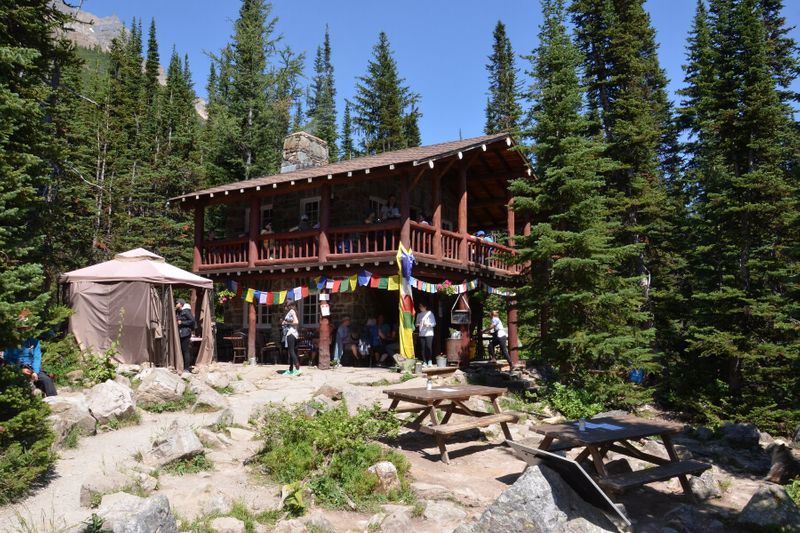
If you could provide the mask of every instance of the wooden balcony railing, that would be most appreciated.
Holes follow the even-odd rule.
[[[309,230],[291,232],[260,235],[258,246],[258,257],[255,265],[264,265],[278,263],[288,263],[316,261],[319,255],[319,230]]]
[[[237,238],[235,239],[230,239],[210,241],[205,242],[201,252],[201,263],[200,268],[212,269],[215,268],[231,268],[247,266],[248,262],[248,244],[249,242],[247,238]]]
[[[259,235],[255,244],[257,255],[253,263],[249,262],[249,240],[245,238],[205,241],[200,248],[200,263],[197,270],[233,269],[280,264],[312,263],[329,259],[336,260],[394,258],[400,241],[401,225],[400,220],[387,223],[332,228],[327,230],[328,252],[326,257],[320,257],[320,229]],[[436,230],[433,226],[411,222],[410,227],[410,244],[413,251],[422,258],[426,258],[512,274],[521,272],[520,266],[511,261],[514,251],[507,246],[445,230],[441,230],[441,254],[434,254]],[[466,238],[466,257],[462,257],[462,242]]]
[[[512,248],[496,243],[484,241],[485,240],[473,236],[469,236],[467,245],[469,261],[472,264],[481,268],[488,268],[513,273],[520,273],[520,265],[515,264],[511,261],[514,251]]]
[[[329,257],[346,258],[354,256],[369,257],[395,255],[400,241],[400,233],[401,225],[398,221],[389,223],[371,224],[330,229],[327,232],[329,244]]]
[[[460,255],[460,247],[462,240],[462,235],[451,231],[442,230],[442,259],[458,262],[462,261]]]

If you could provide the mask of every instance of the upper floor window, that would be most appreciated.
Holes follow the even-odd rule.
[[[272,211],[273,207],[272,203],[267,204],[261,204],[260,229],[263,230],[267,224],[271,224],[272,220]],[[244,210],[244,233],[249,234],[250,222],[250,208],[246,207]]]
[[[300,217],[302,220],[303,214],[308,218],[308,224],[312,227],[319,225],[320,215],[320,196],[312,197],[301,199],[300,204]]]

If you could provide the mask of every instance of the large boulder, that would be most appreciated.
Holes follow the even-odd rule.
[[[742,448],[755,448],[759,446],[759,442],[761,438],[761,434],[756,426],[752,424],[728,423],[720,426],[720,431],[722,439],[732,446]]]
[[[342,400],[342,392],[341,388],[331,385],[326,383],[317,389],[313,396],[323,396],[335,401]]]
[[[426,520],[437,523],[443,526],[446,524],[452,527],[463,522],[467,514],[460,506],[450,501],[443,500],[441,501],[430,501],[426,502],[423,516]]]
[[[740,513],[737,519],[738,524],[761,531],[800,531],[800,511],[782,486],[771,484],[765,484],[758,489]]]
[[[216,388],[225,388],[229,386],[231,381],[229,376],[227,373],[217,372],[209,372],[204,378],[206,383],[210,386]]]
[[[586,502],[556,473],[544,466],[532,466],[484,512],[477,522],[459,527],[456,533],[491,533],[501,531],[505,533],[582,533],[587,531],[598,532],[614,532],[618,529],[601,511]]]
[[[203,382],[197,379],[193,379],[189,384],[189,388],[196,398],[192,410],[211,410],[213,411],[225,409],[229,406],[228,400],[221,394]]]
[[[65,438],[74,428],[82,435],[94,435],[96,432],[96,420],[90,412],[86,398],[82,395],[77,396],[53,396],[44,398],[44,401],[49,404],[51,411],[50,419],[56,438],[56,443],[59,447],[63,442]]]
[[[136,392],[136,397],[137,403],[144,406],[171,402],[178,402],[182,400],[186,385],[180,377],[165,368],[153,368],[142,380]]]
[[[177,533],[178,529],[175,517],[171,512],[169,502],[166,496],[160,495],[143,498],[130,494],[119,492],[103,497],[97,514],[102,521],[102,530],[117,533],[148,533],[152,532],[167,533]]]
[[[693,495],[698,499],[702,501],[710,499],[722,498],[722,492],[716,476],[711,470],[706,470],[699,476],[694,476],[689,479],[689,481]]]
[[[103,495],[115,493],[123,490],[129,483],[127,476],[120,472],[112,471],[114,472],[107,472],[100,476],[92,475],[81,484],[79,500],[81,506],[86,508],[95,507],[99,504]]]
[[[204,448],[201,442],[192,429],[187,426],[181,426],[176,419],[167,430],[153,441],[152,448],[143,455],[143,461],[146,465],[163,466],[184,458],[189,458],[201,454]]]
[[[103,383],[98,384],[91,388],[86,395],[86,399],[90,412],[100,425],[106,424],[113,420],[121,420],[135,416],[135,408],[136,404],[134,398],[133,391],[128,387],[112,380],[108,380]]]

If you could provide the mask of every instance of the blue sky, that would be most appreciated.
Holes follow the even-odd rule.
[[[357,77],[363,75],[380,31],[388,34],[400,71],[410,87],[421,95],[421,128],[423,145],[480,135],[483,131],[487,84],[485,65],[491,52],[492,32],[498,19],[505,23],[516,55],[528,54],[535,48],[541,19],[538,0],[477,1],[407,0],[388,2],[381,0],[275,0],[272,13],[279,18],[277,28],[284,41],[296,51],[306,51],[306,74],[310,76],[316,47],[321,43],[326,23],[330,27],[340,121],[345,98],[352,98]],[[99,16],[118,15],[127,25],[134,16],[143,18],[146,32],[151,17],[155,17],[162,63],[166,64],[173,44],[181,55],[187,52],[198,95],[204,96],[209,63],[206,53],[217,51],[229,41],[240,3],[235,0],[85,0],[83,8]],[[672,96],[681,84],[686,39],[697,0],[649,0],[646,4],[657,32],[661,64],[669,76]],[[784,13],[790,25],[800,24],[800,0],[787,0]],[[518,60],[518,67],[527,68],[527,61]],[[796,28],[791,34],[800,41],[800,32]]]

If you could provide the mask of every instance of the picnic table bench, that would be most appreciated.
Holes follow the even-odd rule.
[[[388,409],[398,413],[414,413],[418,415],[405,423],[406,426],[435,437],[443,462],[449,463],[449,456],[446,446],[446,439],[455,434],[472,429],[489,426],[496,423],[500,425],[507,441],[512,439],[507,423],[519,421],[519,414],[511,412],[503,412],[499,404],[498,398],[506,393],[508,389],[473,385],[454,385],[434,388],[387,389],[383,391],[393,401]],[[483,412],[472,409],[464,403],[474,396],[488,397],[491,401],[494,413]],[[454,423],[450,422],[453,414],[465,415],[467,420]],[[440,419],[437,409],[444,410],[444,416]],[[426,426],[424,422],[429,416],[431,424]],[[399,406],[401,401],[412,405]]]
[[[609,492],[617,494],[646,484],[678,477],[685,494],[691,498],[692,494],[687,475],[698,475],[710,467],[708,464],[693,460],[681,460],[675,451],[671,436],[683,430],[683,425],[671,422],[643,419],[628,415],[591,419],[586,422],[586,429],[580,430],[577,422],[551,425],[540,425],[530,428],[535,432],[545,435],[538,448],[550,452],[579,448],[583,448],[574,460],[579,463],[591,456],[597,475],[597,484]],[[609,451],[651,463],[657,466],[632,472],[610,475],[606,471],[604,459]],[[652,436],[659,437],[667,453],[667,458],[644,452],[631,444],[630,440],[645,438]]]
[[[426,374],[428,377],[439,376],[448,376],[455,373],[455,372],[459,368],[454,366],[452,367],[428,367],[422,368],[422,373]]]

